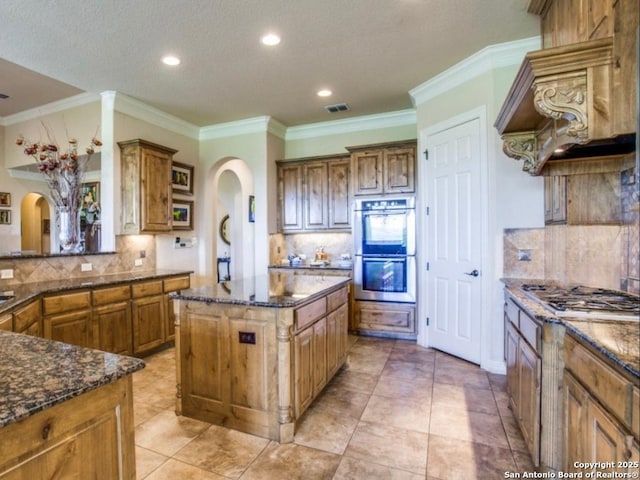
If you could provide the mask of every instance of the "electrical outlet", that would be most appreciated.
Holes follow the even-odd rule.
[[[532,257],[532,251],[529,249],[519,249],[518,252],[518,260],[521,261],[531,261]]]
[[[14,270],[12,269],[2,269],[4,270],[0,270],[0,279],[13,279],[14,277]]]
[[[81,264],[81,271],[83,272],[87,272],[92,271],[92,264],[90,263],[85,263]]]
[[[143,259],[141,258],[137,259],[135,259],[135,263],[134,261],[135,266],[142,266],[143,264]]]

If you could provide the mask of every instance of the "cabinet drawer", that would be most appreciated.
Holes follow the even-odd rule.
[[[507,298],[505,306],[505,312],[511,323],[518,327],[519,327],[519,315],[520,311],[518,307],[511,298]]]
[[[130,289],[128,285],[120,286],[95,290],[93,292],[93,302],[94,306],[98,306],[126,301],[130,298]]]
[[[14,332],[23,332],[30,325],[40,320],[41,314],[40,301],[35,301],[14,312]]]
[[[565,367],[573,373],[607,409],[625,423],[626,427],[631,427],[631,412],[633,389],[632,384],[571,337],[565,336]]]
[[[296,310],[295,313],[296,330],[302,329],[326,313],[326,296]]]
[[[348,288],[344,287],[339,290],[328,295],[327,298],[327,311],[330,312],[334,310],[340,306],[348,301],[348,296],[347,289]]]
[[[90,291],[82,291],[80,292],[70,293],[61,295],[57,295],[43,298],[43,315],[49,315],[91,307],[91,295]]]
[[[539,353],[540,351],[541,327],[531,318],[523,312],[520,312],[519,319],[519,328],[522,335],[527,342]]]
[[[170,278],[164,280],[164,292],[171,292],[189,288],[190,286],[190,277],[178,277],[176,278]]]
[[[161,279],[156,281],[145,282],[134,284],[131,287],[132,298],[139,298],[147,296],[162,294],[163,290],[163,284]]]

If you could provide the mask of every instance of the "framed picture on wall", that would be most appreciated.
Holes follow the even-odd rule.
[[[173,202],[173,230],[193,230],[193,208],[194,202],[174,199]]]
[[[249,200],[248,221],[252,223],[255,222],[255,196],[250,194],[249,199]]]
[[[183,163],[173,162],[172,165],[172,192],[178,194],[193,195],[193,179],[194,167]]]
[[[10,207],[11,205],[11,193],[5,192],[0,192],[0,207]]]
[[[3,209],[1,210],[0,211],[0,225],[7,225],[11,224],[11,210],[7,210]]]

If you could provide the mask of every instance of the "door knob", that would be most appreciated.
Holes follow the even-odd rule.
[[[478,277],[479,275],[479,271],[475,269],[473,271],[469,272],[465,272],[465,275],[473,276],[474,277]]]

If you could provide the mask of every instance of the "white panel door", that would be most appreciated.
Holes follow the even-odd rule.
[[[427,302],[426,311],[429,318],[428,335],[430,346],[475,363],[479,364],[481,359],[481,303],[482,299],[481,278],[481,183],[480,124],[478,118],[426,137],[428,159],[426,163],[426,201],[429,209],[426,224],[427,253],[426,258],[429,264],[427,275]]]

